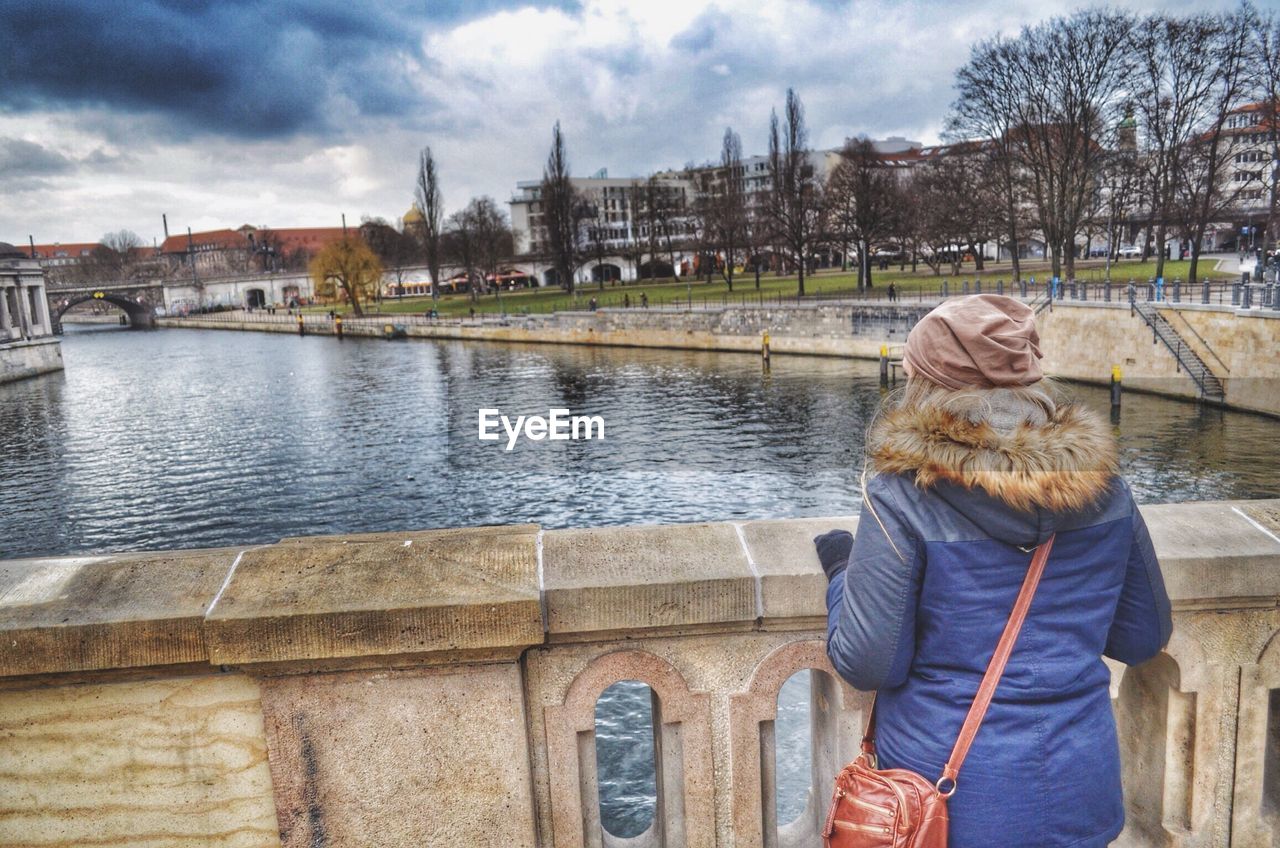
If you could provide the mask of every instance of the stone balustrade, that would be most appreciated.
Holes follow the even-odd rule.
[[[856,518],[836,518],[546,531],[518,526],[294,539],[251,548],[0,561],[0,844],[8,846],[541,846],[545,848],[814,845],[832,775],[855,751],[867,699],[835,678],[823,651],[825,586],[810,539],[831,527],[855,528]],[[1280,577],[1280,500],[1144,507],[1175,605],[1175,634],[1165,654],[1138,668],[1114,667],[1113,695],[1124,755],[1129,826],[1118,845],[1269,846],[1280,844]],[[594,738],[596,701],[606,688],[627,679],[652,689],[657,806],[649,831],[631,839],[614,838],[601,826]],[[813,782],[807,807],[797,820],[779,826],[775,810],[774,725],[782,683],[805,668],[810,671]]]

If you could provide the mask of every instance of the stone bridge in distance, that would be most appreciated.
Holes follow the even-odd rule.
[[[94,301],[111,304],[124,312],[131,328],[149,328],[153,326],[157,308],[164,305],[163,287],[160,281],[122,281],[62,284],[49,280],[45,285],[54,332],[61,333],[61,317],[72,307],[85,302]]]

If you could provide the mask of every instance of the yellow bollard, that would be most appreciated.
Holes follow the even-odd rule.
[[[297,321],[298,333],[301,336],[305,334],[304,324],[303,317],[300,312],[297,317]]]
[[[343,339],[343,320],[341,315],[335,316],[335,331],[336,335],[339,339]]]
[[[880,382],[881,386],[887,386],[889,382],[889,366],[888,345],[882,344],[880,348],[880,357],[879,361],[880,367]]]
[[[770,334],[766,329],[762,336],[762,349],[761,347],[762,358],[767,362],[770,358]]]
[[[1122,383],[1122,374],[1120,366],[1113,365],[1111,371],[1111,406],[1118,409],[1121,405]]]

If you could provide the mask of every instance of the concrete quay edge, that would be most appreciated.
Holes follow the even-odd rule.
[[[232,666],[281,673],[354,665],[393,666],[407,659],[444,662],[515,656],[530,647],[557,642],[649,635],[809,626],[825,617],[825,582],[811,540],[828,529],[857,530],[856,517],[841,517],[553,530],[521,525],[288,539],[261,546],[0,561],[0,678],[138,671],[149,667]],[[1280,499],[1143,506],[1175,607],[1197,610],[1280,606]]]

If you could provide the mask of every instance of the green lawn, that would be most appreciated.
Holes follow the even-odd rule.
[[[718,276],[710,285],[703,280],[688,283],[669,279],[622,284],[590,285],[579,288],[576,299],[558,288],[531,289],[484,296],[473,303],[466,294],[442,296],[435,306],[442,316],[468,315],[473,306],[477,313],[540,313],[587,308],[593,296],[600,307],[623,307],[628,298],[632,307],[638,309],[642,292],[647,295],[650,307],[686,305],[692,299],[693,305],[717,305],[727,302],[757,302],[794,297],[798,288],[795,276],[762,275],[758,291],[752,274],[735,276],[733,294],[729,293],[727,284]],[[980,278],[993,289],[996,280],[1011,280],[1011,266],[1007,263],[989,264],[980,275],[968,264],[954,277],[947,273],[937,277],[923,264],[914,275],[908,268],[900,273],[895,265],[888,271],[873,271],[874,288],[882,293],[892,281],[907,300],[922,290],[926,295],[938,292],[943,279],[949,279],[953,293],[959,289],[961,281]],[[806,294],[831,294],[856,290],[856,274],[835,269],[822,271],[806,278]],[[388,313],[424,313],[432,308],[431,297],[412,297],[365,304],[365,311]],[[1143,282],[1154,274],[1155,261],[1126,260],[1112,265],[1112,280],[1123,284],[1132,278]],[[1077,262],[1077,279],[1099,282],[1105,278],[1105,261],[1093,260]],[[1042,282],[1048,277],[1048,265],[1042,262],[1023,262],[1023,276]],[[1166,262],[1165,275],[1167,281],[1186,276],[1189,261]],[[1200,262],[1199,275],[1216,279],[1226,277],[1217,273],[1215,259]],[[344,313],[351,309],[348,304],[309,307],[309,311],[326,312],[331,308]]]

